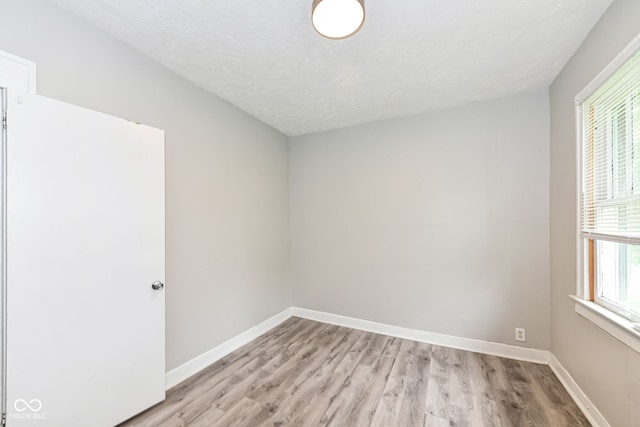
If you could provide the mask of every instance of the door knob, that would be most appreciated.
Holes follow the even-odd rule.
[[[161,290],[164,288],[164,284],[160,281],[154,281],[151,286],[153,290]]]

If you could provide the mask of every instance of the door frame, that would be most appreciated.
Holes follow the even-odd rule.
[[[6,379],[7,371],[7,286],[7,171],[7,128],[6,124],[8,99],[8,89],[0,86],[0,123],[1,142],[0,155],[0,325],[0,389],[1,425],[6,425],[7,409],[7,383]]]

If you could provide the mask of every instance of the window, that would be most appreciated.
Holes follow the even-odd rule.
[[[581,277],[584,297],[634,322],[640,321],[640,51],[629,50],[617,59],[618,67],[613,71],[606,71],[577,98],[579,120],[581,124],[580,140],[581,152],[580,245],[582,250]]]

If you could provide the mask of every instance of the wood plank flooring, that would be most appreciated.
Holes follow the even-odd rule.
[[[167,392],[167,400],[121,425],[160,427],[187,426],[373,426],[383,427],[498,426],[586,426],[590,425],[548,366],[517,361],[426,344],[311,321],[294,317]]]

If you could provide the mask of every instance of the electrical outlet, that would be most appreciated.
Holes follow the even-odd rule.
[[[526,341],[525,329],[523,328],[516,328],[515,331],[515,337],[516,341]]]

